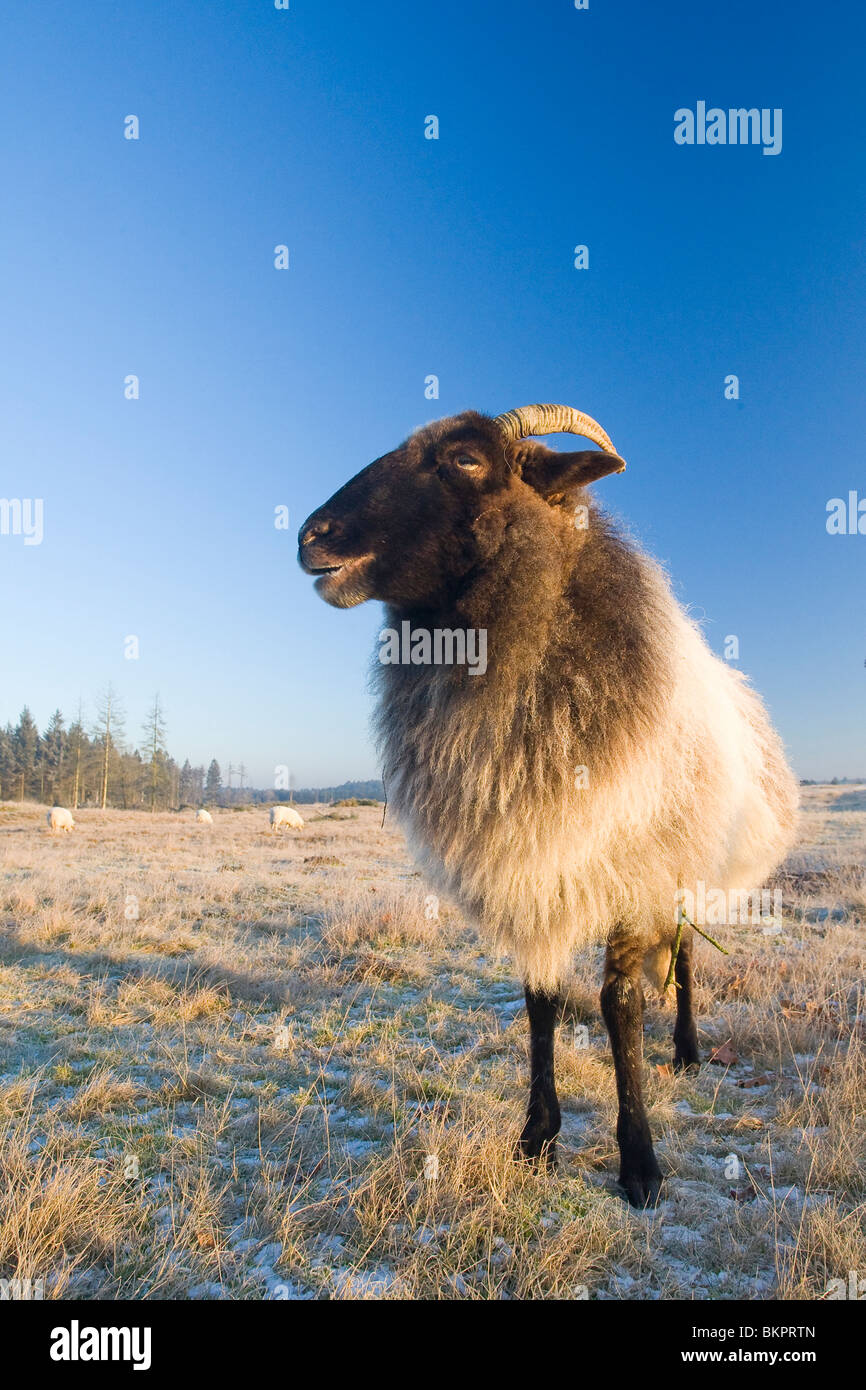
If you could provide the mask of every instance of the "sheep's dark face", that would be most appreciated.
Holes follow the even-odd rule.
[[[493,418],[470,411],[420,428],[402,446],[366,467],[305,521],[299,532],[299,563],[306,572],[315,575],[319,595],[335,607],[350,607],[372,598],[397,606],[434,607],[454,598],[469,572],[490,555],[490,519],[507,504],[513,514],[523,503],[537,509],[539,496],[552,506],[559,505],[588,483],[626,466],[615,453],[594,451],[559,453],[532,439],[507,442]]]
[[[322,598],[336,607],[350,607],[372,598],[397,605],[422,606],[438,603],[453,594],[478,557],[473,523],[504,490],[522,485],[507,463],[502,438],[491,418],[471,412],[422,427],[397,449],[366,467],[305,521],[299,532],[299,562],[306,572],[317,576],[315,587]]]

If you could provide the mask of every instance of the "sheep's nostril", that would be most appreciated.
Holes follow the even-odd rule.
[[[308,527],[302,535],[300,541],[302,547],[310,544],[333,531],[333,524],[330,520],[324,519]]]

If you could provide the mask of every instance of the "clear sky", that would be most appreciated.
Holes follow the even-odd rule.
[[[300,786],[377,775],[365,675],[381,617],[374,603],[344,613],[324,606],[296,565],[296,526],[339,485],[425,420],[469,407],[496,412],[537,400],[564,401],[596,416],[630,465],[596,490],[666,566],[718,652],[736,634],[740,661],[768,701],[801,777],[863,773],[866,535],[827,535],[827,500],[866,490],[864,378],[864,10],[857,4],[596,0],[579,12],[570,0],[443,0],[432,6],[397,0],[293,0],[286,12],[267,1],[17,4],[3,13],[0,438],[3,497],[44,499],[44,541],[1,535],[0,720],[15,719],[26,701],[42,727],[57,704],[68,716],[110,679],[123,695],[133,738],[157,689],[167,710],[169,747],[179,759],[244,762],[255,783],[270,785],[275,764],[289,764]],[[676,145],[674,112],[696,105],[782,109],[782,153],[764,156],[760,146]],[[123,398],[127,374],[140,377],[140,400]],[[290,530],[274,528],[274,507],[290,507]],[[290,269],[274,269],[276,245],[289,246]],[[574,269],[575,245],[589,246],[589,269]],[[424,399],[425,376],[437,374],[440,399]],[[139,117],[140,139],[123,138],[126,116]],[[439,140],[424,139],[426,116],[439,116]],[[727,375],[739,376],[740,399],[725,400]],[[126,636],[139,637],[139,660],[124,659]]]

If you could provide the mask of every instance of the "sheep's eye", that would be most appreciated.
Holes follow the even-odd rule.
[[[474,468],[479,466],[479,460],[473,456],[466,454],[461,454],[456,456],[454,461],[459,467],[467,469]]]

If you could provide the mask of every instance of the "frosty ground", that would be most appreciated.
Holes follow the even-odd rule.
[[[730,956],[699,942],[697,1008],[704,1065],[694,1076],[671,1072],[672,1005],[648,994],[645,1051],[650,1120],[666,1180],[665,1199],[653,1213],[635,1213],[617,1196],[613,1069],[598,1005],[600,959],[579,958],[556,1050],[563,1120],[558,1173],[537,1173],[511,1160],[527,1097],[527,1025],[519,982],[446,904],[433,904],[396,831],[375,807],[303,807],[305,830],[275,837],[263,809],[216,809],[213,828],[197,826],[190,814],[78,811],[74,833],[49,835],[43,808],[5,804],[0,810],[0,1279],[30,1281],[49,1298],[822,1298],[853,1270],[866,1275],[866,1012],[864,1008],[866,787],[805,787],[802,842],[777,877],[785,912],[780,933],[740,925],[719,930]]]

